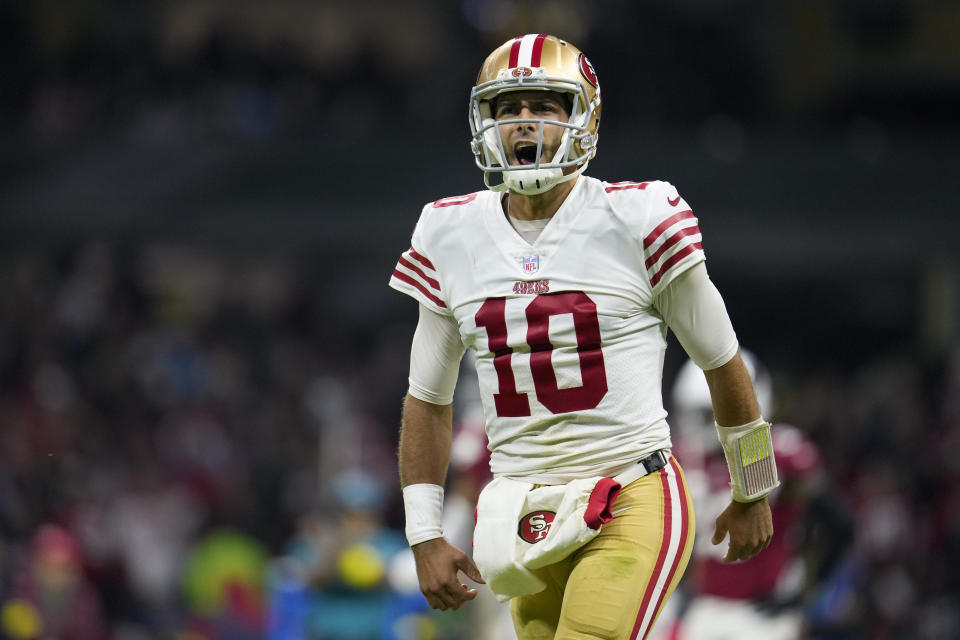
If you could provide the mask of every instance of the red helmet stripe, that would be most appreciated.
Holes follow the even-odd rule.
[[[514,68],[518,66],[518,62],[519,58],[520,48],[523,37],[516,37],[511,47],[509,62],[508,68]]]
[[[541,59],[543,48],[543,43],[547,36],[546,34],[538,34],[534,42],[531,57],[531,62],[530,66],[535,68],[541,66]]]
[[[514,39],[511,48],[508,68],[515,68],[519,66],[528,67],[540,67],[544,42],[548,34],[528,34]]]

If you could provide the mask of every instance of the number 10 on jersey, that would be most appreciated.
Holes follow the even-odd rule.
[[[592,409],[596,407],[608,391],[596,305],[583,291],[568,291],[536,295],[525,309],[527,325],[526,342],[530,350],[530,367],[537,400],[554,414]],[[488,298],[475,315],[476,324],[487,331],[489,351],[494,355],[493,362],[498,381],[498,393],[493,394],[498,417],[519,417],[531,415],[528,394],[518,392],[512,364],[513,349],[507,344],[506,301],[504,297]],[[552,361],[553,346],[549,336],[549,322],[552,315],[572,314],[582,383],[580,387],[560,388]]]

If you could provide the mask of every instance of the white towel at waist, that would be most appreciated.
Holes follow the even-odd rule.
[[[541,591],[546,586],[531,570],[547,566],[562,559],[597,535],[602,524],[611,520],[609,507],[620,491],[621,485],[610,478],[597,477],[572,481],[565,485],[542,486],[535,489],[531,483],[505,478],[494,479],[480,494],[477,509],[477,523],[474,533],[474,560],[488,585],[500,601]]]

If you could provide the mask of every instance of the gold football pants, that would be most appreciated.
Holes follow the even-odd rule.
[[[562,561],[535,572],[548,586],[537,594],[515,598],[511,602],[511,612],[519,640],[642,640],[646,638],[663,606],[676,587],[687,565],[694,539],[694,514],[683,473],[676,460],[671,457],[663,469],[638,479],[624,488],[611,506],[613,517],[595,538]]]

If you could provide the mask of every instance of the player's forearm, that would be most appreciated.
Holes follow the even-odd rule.
[[[435,405],[418,399],[407,394],[404,404],[398,456],[400,477],[402,487],[414,484],[425,483],[443,486],[449,461],[452,432],[452,405]]]
[[[747,368],[738,352],[727,364],[705,373],[711,395],[718,434],[730,472],[733,501],[741,503],[751,503],[763,501],[779,484],[772,445],[770,427],[762,418],[751,379]],[[750,543],[749,548],[740,550],[732,556],[728,554],[727,561],[749,557],[762,548]],[[769,511],[764,502],[757,509],[766,510],[761,519],[769,524]],[[740,536],[731,532],[731,550],[736,546],[734,540]],[[742,510],[748,507],[737,506],[731,508]],[[766,536],[763,546],[770,540]]]
[[[749,373],[738,351],[730,361],[720,367],[704,372],[710,391],[715,420],[720,426],[734,426],[746,424],[760,417],[760,411]]]

